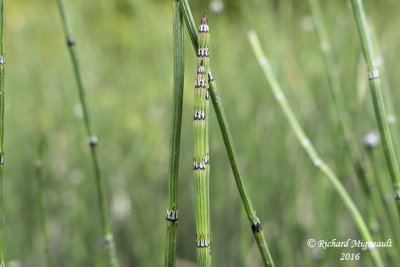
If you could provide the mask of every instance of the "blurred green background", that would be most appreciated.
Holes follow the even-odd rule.
[[[246,29],[253,28],[257,31],[267,55],[300,122],[322,156],[335,170],[366,217],[366,203],[349,162],[327,81],[326,75],[307,1],[289,0],[189,1],[197,25],[205,8],[209,10],[211,64],[233,135],[248,188],[277,266],[372,266],[367,252],[335,249],[311,250],[305,245],[308,239],[361,239],[350,216],[323,176],[313,166],[301,148],[269,89],[247,40]],[[172,98],[172,1],[110,0],[87,1],[67,0],[66,5],[75,37],[90,110],[99,140],[99,151],[106,188],[110,216],[121,266],[162,266],[164,258],[167,198],[167,182],[170,118]],[[6,123],[5,136],[6,164],[4,176],[4,248],[8,266],[46,266],[44,244],[39,221],[37,186],[34,173],[35,150],[42,130],[47,134],[48,146],[44,159],[45,183],[44,189],[52,254],[57,266],[107,266],[107,256],[103,245],[92,166],[79,104],[77,90],[55,0],[31,1],[7,1],[6,16]],[[261,261],[236,188],[215,116],[211,114],[211,197],[213,266],[261,266]],[[342,87],[358,143],[361,147],[363,134],[376,128],[364,64],[362,60],[357,33],[348,1],[320,1],[340,74]],[[192,164],[193,137],[192,124],[193,93],[196,59],[189,37],[185,32],[185,85],[179,187],[179,219],[177,253],[179,266],[195,266],[195,227]],[[398,73],[400,50],[400,1],[366,1],[366,11],[374,25],[385,60],[388,82],[395,100],[400,96],[396,86],[400,81]],[[361,260],[357,262],[339,262],[340,252],[361,252]],[[380,162],[382,178],[389,180],[381,154]]]

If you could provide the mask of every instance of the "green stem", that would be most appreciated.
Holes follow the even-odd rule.
[[[400,215],[400,175],[397,156],[395,149],[386,115],[387,109],[384,99],[381,84],[380,74],[378,69],[375,64],[374,59],[375,59],[373,45],[372,37],[369,31],[368,24],[361,0],[351,0],[354,17],[356,22],[362,48],[364,59],[367,65],[368,74],[376,118],[381,136],[387,164],[393,184],[394,190],[394,194],[396,201],[396,205]]]
[[[4,96],[5,68],[5,0],[0,0],[0,53],[0,267],[6,266],[4,265],[3,244],[3,179],[4,157],[4,108],[5,104],[4,100]]]
[[[210,81],[211,73],[209,71],[209,92],[219,124],[232,169],[239,193],[246,211],[246,213],[250,221],[252,230],[265,266],[274,266],[273,261],[263,234],[260,222],[253,207],[250,197],[248,195],[242,175],[240,170],[236,151],[222,104],[217,91],[216,83],[212,78]],[[194,29],[196,28],[190,8],[186,0],[180,0],[186,25],[196,54],[198,52],[199,44],[199,39],[197,33]]]
[[[105,200],[104,186],[99,164],[97,152],[98,140],[92,128],[88,107],[85,94],[85,91],[82,80],[75,47],[75,40],[72,35],[64,5],[64,0],[57,0],[63,27],[66,38],[76,80],[78,89],[80,102],[82,107],[84,122],[89,140],[96,181],[97,194],[99,206],[101,222],[102,224],[105,241],[109,256],[109,262],[110,266],[115,267],[119,266],[116,254],[116,250],[113,235],[110,228]]]
[[[178,184],[179,164],[180,144],[182,117],[183,94],[184,82],[184,43],[183,20],[182,15],[179,9],[179,1],[173,0],[173,6],[174,10],[173,17],[173,33],[174,55],[174,69],[173,92],[170,139],[170,147],[169,166],[168,179],[169,205],[166,216],[167,224],[166,242],[165,261],[165,266],[171,267],[175,266],[176,252],[176,235],[178,215]]]
[[[35,167],[36,171],[36,176],[38,188],[39,205],[40,213],[40,220],[42,231],[43,236],[45,244],[46,253],[47,261],[49,267],[54,266],[52,257],[50,249],[50,243],[47,228],[47,222],[46,218],[47,216],[43,192],[44,181],[43,180],[43,155],[46,141],[46,137],[43,133],[38,143],[36,161]]]
[[[398,217],[397,210],[393,204],[388,202],[386,198],[386,187],[383,180],[378,178],[379,177],[379,173],[377,169],[376,164],[377,160],[375,159],[376,155],[376,151],[369,149],[367,154],[370,160],[371,166],[376,178],[374,184],[376,185],[378,190],[381,197],[380,201],[383,207],[379,210],[385,214],[381,218],[387,220],[390,228],[390,231],[393,235],[395,249],[400,247],[400,231],[398,225]],[[383,223],[385,222],[380,222]]]
[[[345,104],[341,88],[339,75],[336,67],[333,53],[328,36],[326,32],[320,7],[317,0],[309,0],[309,4],[312,12],[313,20],[316,27],[316,32],[320,45],[320,49],[324,62],[327,73],[330,89],[335,105],[336,111],[338,115],[344,137],[346,141],[346,146],[356,173],[360,179],[361,183],[365,183],[364,178],[368,178],[368,174],[364,173],[363,164],[364,160],[357,145],[350,125],[350,121]]]
[[[247,191],[242,174],[240,170],[238,159],[232,136],[221,100],[219,96],[216,83],[210,71],[209,76],[209,90],[214,109],[217,117],[228,155],[237,186],[240,195],[249,220],[250,220],[252,229],[265,266],[274,266],[272,258],[265,240],[260,222],[256,215],[256,212]]]
[[[367,226],[358,209],[340,181],[328,165],[324,163],[307,137],[301,127],[289,105],[281,88],[273,73],[272,69],[267,59],[264,54],[257,36],[254,31],[248,31],[249,39],[259,63],[270,86],[275,96],[291,126],[298,140],[314,164],[327,178],[332,184],[334,188],[342,199],[343,203],[348,209],[354,220],[365,242],[372,242],[372,238]],[[370,250],[375,266],[383,266],[383,262],[377,249]]]
[[[195,53],[198,53],[199,44],[199,40],[197,32],[197,30],[192,14],[190,7],[187,1],[188,0],[180,0],[180,5],[181,11],[183,15],[188,31]]]
[[[198,54],[198,68],[194,93],[194,119],[193,123],[194,133],[194,161],[193,165],[194,171],[194,181],[196,208],[196,240],[197,260],[198,266],[211,267],[211,242],[210,219],[209,194],[209,176],[210,170],[209,159],[208,136],[208,101],[209,103],[208,91],[206,87],[206,71],[209,65],[208,49],[209,37],[209,29],[206,16],[205,12],[199,30],[199,40],[200,44]]]

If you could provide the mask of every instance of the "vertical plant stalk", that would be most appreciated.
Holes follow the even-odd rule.
[[[207,161],[206,156],[205,141],[205,113],[206,91],[206,74],[202,60],[200,66],[197,72],[196,80],[196,84],[194,92],[194,120],[193,124],[194,132],[194,155],[193,159],[194,185],[196,209],[196,239],[197,261],[198,266],[205,267],[211,266],[210,217],[209,210],[207,206],[209,197],[208,179],[207,175],[206,166]]]
[[[374,61],[375,58],[374,53],[372,37],[369,31],[368,24],[361,0],[351,0],[352,8],[360,39],[364,59],[367,65],[368,75],[369,81],[375,113],[381,137],[387,163],[394,189],[394,195],[399,215],[400,215],[400,173],[398,164],[398,160],[388,122],[387,123],[386,117],[387,107],[386,107],[383,95],[380,76],[380,72],[377,67]]]
[[[318,0],[309,0],[309,4],[310,6],[313,19],[316,29],[317,36],[319,41],[321,54],[322,54],[325,66],[328,76],[328,80],[332,95],[336,108],[344,136],[348,142],[349,150],[353,159],[356,160],[359,153],[353,137],[353,134],[350,128],[350,121],[345,109],[344,99],[341,91],[340,80],[335,64],[334,57],[330,42],[327,35],[323,21],[319,4],[318,5]]]
[[[345,138],[347,151],[348,151],[355,171],[362,185],[364,185],[364,191],[371,204],[373,214],[372,219],[377,221],[380,213],[379,206],[380,202],[377,190],[373,190],[374,177],[372,172],[366,170],[365,166],[367,165],[367,159],[363,157],[357,145],[350,125],[350,121],[345,104],[341,88],[339,75],[336,67],[333,53],[323,20],[323,19],[318,0],[309,0],[309,3],[314,23],[316,27],[316,32],[320,45],[320,49],[324,62],[327,73],[330,89],[335,105],[336,111],[338,115],[343,134]]]
[[[398,224],[398,219],[397,210],[393,204],[388,202],[385,197],[387,192],[385,181],[379,178],[379,173],[376,167],[377,160],[375,159],[377,151],[376,150],[380,144],[380,140],[378,132],[373,131],[364,135],[363,141],[364,147],[367,153],[368,159],[369,168],[371,168],[374,175],[375,180],[370,183],[369,188],[378,189],[375,195],[378,195],[379,201],[374,201],[379,204],[371,203],[375,206],[373,207],[378,210],[377,216],[379,220],[379,226],[381,231],[384,235],[382,239],[383,240],[387,237],[393,238],[394,242],[393,248],[390,248],[389,251],[390,256],[394,259],[400,257],[397,252],[400,244],[400,234]]]
[[[309,4],[311,9],[313,20],[316,27],[316,32],[320,45],[320,49],[324,62],[327,73],[330,89],[335,105],[336,110],[346,142],[347,149],[349,153],[356,172],[360,177],[361,180],[370,177],[366,177],[368,174],[364,172],[363,165],[363,160],[359,149],[355,141],[353,133],[350,126],[350,120],[347,113],[341,88],[339,75],[336,67],[333,53],[329,39],[326,32],[318,0],[309,0]]]
[[[169,204],[166,215],[167,226],[166,241],[165,262],[165,266],[171,267],[175,266],[176,254],[176,236],[178,216],[178,185],[179,165],[180,145],[182,116],[183,95],[184,81],[184,43],[183,20],[179,7],[179,2],[176,0],[173,1],[173,34],[174,56],[174,68],[173,91],[170,140],[170,150],[169,163],[168,182]]]
[[[196,211],[196,240],[197,262],[198,266],[207,267],[211,267],[211,240],[210,221],[209,198],[209,176],[210,168],[209,163],[208,132],[208,111],[207,109],[209,98],[207,87],[206,70],[209,64],[209,54],[208,50],[209,36],[209,29],[205,12],[199,28],[199,38],[200,44],[198,54],[199,63],[194,92],[194,119],[193,123],[194,133],[194,161],[193,165]]]
[[[373,242],[372,237],[365,222],[356,206],[340,181],[328,165],[323,162],[310,141],[305,134],[291,109],[279,84],[274,75],[268,60],[265,56],[255,31],[250,30],[248,33],[249,39],[259,63],[270,86],[276,99],[280,105],[292,128],[298,140],[314,164],[314,166],[322,172],[332,184],[350,213],[359,230],[361,235],[366,242]],[[383,262],[377,249],[371,247],[370,252],[375,266],[383,266]]]
[[[1,15],[0,22],[0,267],[5,266],[4,262],[3,247],[3,179],[4,157],[4,103],[5,105],[4,97],[4,93],[5,69],[4,71],[5,65],[5,0],[0,0],[0,17]]]
[[[72,35],[64,5],[64,0],[57,0],[60,14],[67,41],[68,48],[70,55],[77,84],[80,102],[82,108],[85,127],[89,140],[89,144],[91,151],[92,158],[95,174],[97,193],[101,220],[105,242],[108,252],[110,266],[115,267],[119,266],[116,254],[116,249],[112,232],[110,227],[105,200],[104,186],[97,154],[98,141],[97,137],[94,133],[91,123],[88,107],[86,100],[85,91],[81,77],[77,55],[75,49],[75,40]]]
[[[52,257],[50,249],[50,243],[47,228],[47,222],[46,218],[47,216],[43,192],[44,181],[43,180],[43,155],[45,147],[46,139],[45,135],[42,134],[38,143],[36,159],[35,168],[37,183],[39,203],[40,216],[40,220],[42,231],[43,237],[45,244],[47,264],[50,267],[54,266]]]
[[[253,233],[264,264],[264,266],[274,267],[274,265],[268,246],[265,240],[259,218],[256,216],[256,212],[247,191],[239,165],[237,154],[226,116],[217,89],[217,85],[212,76],[210,71],[208,75],[209,92],[219,124],[232,169],[239,193],[248,218],[250,222]],[[190,8],[186,0],[181,0],[181,8],[195,52],[198,53],[199,43],[199,39],[197,33],[194,29],[196,28]]]

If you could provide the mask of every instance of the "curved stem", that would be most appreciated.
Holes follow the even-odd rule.
[[[259,63],[270,86],[275,96],[275,97],[283,111],[299,142],[312,161],[315,167],[319,169],[327,178],[331,183],[342,200],[343,204],[347,207],[365,242],[373,242],[372,237],[365,222],[356,206],[340,181],[327,164],[325,164],[319,156],[312,144],[305,134],[289,105],[281,88],[273,73],[272,69],[267,59],[264,54],[257,36],[255,32],[250,30],[248,33],[249,39]],[[377,249],[370,250],[372,258],[376,266],[383,266],[383,262]]]

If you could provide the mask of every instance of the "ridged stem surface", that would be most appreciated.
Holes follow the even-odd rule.
[[[208,108],[209,97],[207,87],[206,71],[209,67],[209,56],[208,47],[210,36],[206,15],[204,13],[199,29],[198,67],[194,91],[194,115],[193,119],[194,139],[194,153],[193,164],[196,212],[196,237],[197,265],[203,267],[211,267],[211,241],[210,218],[209,191],[209,179],[210,167],[209,163],[208,130]]]
[[[179,164],[181,130],[182,118],[183,93],[184,83],[184,43],[183,20],[178,1],[174,0],[173,3],[173,37],[174,69],[173,88],[172,109],[171,120],[170,143],[169,168],[168,175],[168,186],[169,204],[166,215],[167,226],[166,237],[165,266],[171,267],[175,266],[176,256],[176,238],[178,215],[178,186]]]
[[[222,103],[218,94],[216,82],[212,79],[211,71],[209,71],[209,77],[208,81],[209,85],[209,92],[219,124],[224,141],[225,147],[227,151],[231,166],[240,196],[248,218],[249,218],[254,235],[256,241],[264,264],[264,266],[274,266],[273,261],[266,242],[264,236],[259,219],[257,217],[250,198],[247,191],[242,174],[239,167],[238,159],[236,150],[234,146],[233,140],[222,104]],[[189,6],[187,0],[181,0],[181,7],[190,38],[195,52],[198,53],[199,44],[199,40],[192,14]]]

